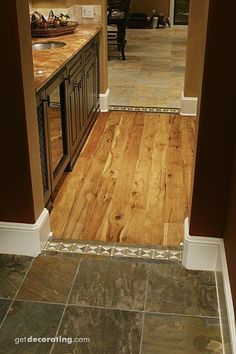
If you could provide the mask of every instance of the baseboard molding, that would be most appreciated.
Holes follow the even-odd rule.
[[[110,91],[108,88],[105,94],[99,94],[100,102],[100,106],[101,112],[107,112],[109,109],[109,104],[108,102]]]
[[[225,353],[236,353],[236,340],[235,317],[230,284],[223,238],[200,237],[189,235],[189,221],[186,217],[184,224],[184,244],[182,264],[188,269],[213,271],[221,275],[223,285],[220,285],[217,281],[217,287],[219,300],[220,316],[221,330],[222,334],[225,332],[222,323],[228,322],[226,326],[228,328],[231,348],[228,350],[225,349],[224,354]],[[223,334],[222,336],[225,347],[229,344]],[[225,304],[226,310],[222,311],[222,304]],[[226,314],[225,318],[222,318],[224,311]]]
[[[45,245],[51,235],[50,223],[48,210],[44,209],[37,221],[33,224],[18,223],[4,222],[0,222],[0,253],[8,254],[23,255],[31,256],[35,257],[41,252]]]
[[[215,271],[216,267],[216,262],[217,260],[219,247],[221,240],[220,238],[203,237],[195,236],[189,236],[189,221],[186,217],[184,224],[184,244],[183,259],[182,264],[188,269],[208,270]]]
[[[219,299],[221,330],[224,344],[225,348],[225,354],[231,353],[236,353],[236,335],[235,318],[233,302],[232,297],[229,277],[226,256],[224,242],[222,238],[219,247],[217,260],[216,265],[216,280],[218,272],[221,276],[222,281],[217,281],[218,295]],[[223,296],[220,294],[223,293]]]
[[[181,106],[180,115],[187,116],[196,116],[197,114],[197,110],[198,98],[196,97],[185,97],[183,92],[182,95]]]

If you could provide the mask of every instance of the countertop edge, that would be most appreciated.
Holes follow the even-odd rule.
[[[78,50],[74,51],[71,55],[69,55],[67,59],[48,77],[39,85],[36,87],[35,88],[35,93],[36,95],[39,94],[42,89],[44,89],[44,87],[48,85],[48,84],[63,68],[65,66],[84,48],[100,31],[101,33],[102,27],[102,25],[100,25],[100,27],[96,29],[89,39],[88,39],[80,46]],[[47,38],[43,38],[44,40]],[[52,38],[49,39],[52,40]],[[58,36],[57,39],[58,41]],[[35,37],[34,39],[36,39]]]

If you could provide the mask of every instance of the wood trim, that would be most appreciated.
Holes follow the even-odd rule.
[[[0,148],[2,153],[1,158],[1,162],[2,172],[0,178],[1,194],[0,209],[0,220],[7,222],[27,222],[34,223],[43,210],[44,204],[41,175],[40,170],[40,160],[37,123],[35,94],[34,83],[32,57],[32,46],[30,34],[30,29],[28,23],[29,9],[27,0],[13,0],[15,1],[5,2],[2,5],[3,12],[11,14],[8,19],[5,16],[0,23],[1,33],[5,33],[7,28],[11,28],[8,34],[3,36],[2,44],[8,54],[2,57],[2,66],[1,79],[4,84],[4,88],[1,94],[1,115],[2,113]]]

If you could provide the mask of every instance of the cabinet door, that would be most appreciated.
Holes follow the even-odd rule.
[[[71,82],[68,87],[68,117],[70,128],[70,155],[72,159],[77,150],[80,140],[85,128],[84,125],[84,111],[83,106],[84,102],[83,93],[83,71],[81,71],[72,78]]]
[[[42,178],[43,188],[44,194],[45,206],[47,206],[50,200],[51,196],[51,188],[50,165],[50,161],[49,148],[48,141],[47,136],[48,138],[47,121],[45,111],[45,105],[43,101],[39,98],[37,104],[37,116],[38,122],[39,142],[40,148],[41,168]]]
[[[53,191],[65,170],[67,165],[69,161],[68,137],[68,133],[66,115],[66,101],[64,73],[61,73],[46,90],[46,108],[47,114],[48,132],[49,148],[50,158],[51,178],[52,189]]]
[[[96,70],[95,65],[95,57],[93,56],[87,63],[85,67],[85,106],[86,110],[85,114],[86,120],[86,125],[88,126],[95,113],[96,95],[96,78],[95,74]]]
[[[80,137],[81,138],[86,128],[86,123],[84,111],[84,75],[83,71],[81,72],[80,72],[77,78],[77,84],[78,110],[79,113],[78,116],[79,125]]]

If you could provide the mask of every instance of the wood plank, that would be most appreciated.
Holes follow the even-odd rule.
[[[75,164],[73,169],[73,173],[68,174],[60,190],[54,203],[54,207],[51,213],[50,217],[51,227],[55,238],[56,237],[60,237],[71,238],[65,231],[65,226],[70,217],[71,210],[72,210],[86,175],[91,163],[92,151],[94,155],[95,154],[103,132],[105,128],[107,119],[107,115],[101,114],[99,118],[96,122],[93,129],[93,139],[88,138],[87,143],[84,148],[81,154],[79,159],[79,163]]]
[[[184,231],[184,227],[182,222],[175,223],[171,222],[173,223],[164,223],[164,232],[162,244],[164,246],[179,246],[182,240],[182,236]]]
[[[107,143],[112,138],[115,127],[120,117],[117,116],[110,119],[103,129],[100,127],[104,125],[104,116],[101,116],[94,130],[94,137],[98,136],[103,130],[103,133],[100,137],[99,144],[94,144],[90,141],[88,145],[88,149],[92,148],[89,146],[93,144],[93,154],[98,154],[99,158],[93,160],[85,151],[83,156],[80,157],[74,167],[73,172],[68,175],[55,201],[53,210],[50,217],[51,221],[52,230],[55,237],[72,238],[73,236],[73,231],[76,227],[78,219],[80,215],[82,205],[86,205],[86,203],[80,205],[83,193],[85,193],[85,197],[90,194],[84,192],[88,185],[90,179],[91,184],[98,178],[101,172],[96,164],[100,160],[101,169],[106,160],[109,149]],[[90,172],[98,173],[95,176]],[[86,213],[86,207],[82,212]],[[108,114],[106,118],[108,118]]]
[[[106,220],[109,213],[109,209],[110,205],[114,199],[114,190],[118,179],[124,171],[120,166],[129,138],[130,132],[133,127],[133,117],[125,118],[121,115],[120,124],[116,126],[111,150],[103,170],[101,179],[100,179],[96,193],[95,192],[93,203],[91,203],[91,213],[83,231],[82,238],[86,239],[107,241],[107,223],[102,222]]]
[[[150,180],[149,178],[152,165],[153,153],[154,149],[153,148],[155,140],[155,134],[157,126],[157,119],[156,115],[144,115],[144,125],[137,162],[135,167],[133,183],[129,192],[129,200],[127,209],[125,215],[125,220],[124,227],[119,238],[121,242],[127,242],[136,243],[140,242],[145,243],[149,241],[151,237],[154,242],[154,236],[155,232],[153,228],[152,234],[149,234],[146,241],[145,227],[147,203],[148,203],[148,197]]]
[[[112,145],[114,134],[115,129],[117,124],[119,123],[120,118],[117,114],[117,116],[113,116],[111,122],[108,123],[102,136],[100,142],[100,146],[97,151],[92,160],[89,170],[89,172],[86,176],[84,183],[81,187],[80,192],[71,211],[70,215],[70,219],[66,224],[64,232],[72,238],[76,238],[80,237],[83,238],[84,225],[89,221],[90,215],[91,206],[94,201],[94,196],[97,190],[99,182],[102,172],[110,151]]]
[[[168,223],[172,222],[176,223],[180,222],[184,220],[183,209],[184,205],[183,190],[183,168],[182,151],[181,128],[181,117],[177,116],[170,116],[169,129],[169,141],[167,149],[165,167],[165,186],[166,190],[165,199],[165,205],[164,222]]]
[[[104,113],[100,113],[99,117],[93,127],[85,144],[80,154],[80,158],[85,157],[91,159],[91,158],[96,152],[101,140],[101,137],[104,132],[107,122],[110,118],[110,114]]]
[[[120,161],[119,169],[120,173],[116,185],[111,203],[106,215],[103,218],[100,229],[100,233],[104,235],[104,232],[106,232],[106,240],[117,242],[121,242],[125,241],[121,237],[122,230],[123,230],[126,223],[130,221],[126,217],[129,199],[130,191],[131,190],[133,181],[135,168],[139,152],[140,144],[144,126],[144,115],[139,113],[130,113],[125,119],[133,119],[133,125],[129,131],[129,135],[127,141],[126,147],[122,158]]]
[[[152,243],[162,244],[163,238],[163,226],[166,190],[166,183],[165,179],[166,173],[165,169],[167,149],[168,145],[169,137],[169,115],[158,115],[157,120],[157,124],[155,132],[155,139],[153,148],[152,159],[152,164],[149,176],[149,187],[147,193],[148,198],[146,215],[145,216],[144,239],[146,243],[151,237]]]
[[[195,136],[195,119],[192,117],[182,117],[181,121],[182,143],[183,170],[184,198],[185,198],[184,205],[185,203],[184,212],[184,218],[188,217],[189,212],[189,208],[192,179],[193,169],[194,146]]]
[[[53,209],[50,215],[50,220],[52,232],[54,237],[70,238],[69,233],[65,229],[67,224],[70,219],[71,213],[75,205],[75,201],[79,198],[79,193],[82,186],[84,182],[85,177],[90,166],[86,158],[80,157],[80,163],[75,165],[74,168],[73,173],[67,175],[67,176],[57,196],[53,206]]]

